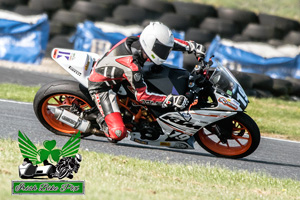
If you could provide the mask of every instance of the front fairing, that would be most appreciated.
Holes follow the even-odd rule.
[[[210,78],[209,80],[213,85],[213,86],[216,90],[216,92],[229,97],[233,98],[237,101],[238,101],[242,110],[245,110],[249,102],[247,96],[239,83],[228,69],[224,67],[218,62],[218,64],[214,72]]]

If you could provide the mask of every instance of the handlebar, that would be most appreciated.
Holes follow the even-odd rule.
[[[211,56],[208,62],[207,63],[204,59],[204,57],[198,57],[197,59],[199,63],[199,64],[195,66],[195,67],[191,73],[189,79],[189,83],[188,87],[191,88],[188,90],[190,91],[186,93],[186,96],[193,105],[195,105],[199,102],[194,102],[196,97],[200,95],[205,93],[207,88],[210,86],[210,82],[209,81],[210,75],[208,71],[208,70],[213,64],[212,58],[215,56]]]
[[[209,69],[213,64],[212,58],[215,56],[213,54],[209,59],[209,60],[207,63],[204,59],[204,57],[197,57],[197,59],[199,63],[198,67],[199,65],[201,69]]]

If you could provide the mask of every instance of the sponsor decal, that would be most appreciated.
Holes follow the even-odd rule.
[[[188,145],[183,143],[177,143],[173,146],[176,148],[183,149],[188,149]]]
[[[70,59],[71,53],[69,52],[62,51],[58,51],[56,56],[56,60],[57,59],[61,57],[63,57],[67,59],[68,61]],[[55,58],[54,55],[53,57]]]
[[[150,105],[157,106],[155,105],[160,105],[160,102],[156,102],[151,100],[141,100],[142,104]]]
[[[72,53],[70,56],[69,60],[74,60],[75,58],[75,53]]]
[[[80,72],[71,66],[69,66],[69,69],[76,74],[76,75],[81,76],[81,72]]]
[[[58,51],[59,50],[55,49],[53,54],[53,58],[56,58],[57,57],[57,53]]]
[[[86,72],[87,71],[90,63],[90,61],[88,61],[85,66],[84,68]]]
[[[238,108],[238,106],[234,103],[229,100],[231,99],[227,99],[223,97],[220,97],[218,100],[219,102],[226,106],[232,108],[230,109],[237,110]]]
[[[160,146],[165,146],[170,147],[171,145],[171,143],[167,142],[160,142]]]
[[[75,173],[78,173],[82,159],[82,156],[78,152],[80,145],[80,132],[70,138],[62,148],[63,149],[56,148],[56,140],[45,140],[43,143],[43,148],[38,149],[28,137],[27,135],[22,133],[19,130],[18,139],[20,151],[24,159],[22,164],[19,165],[19,177],[22,179],[46,179],[42,181],[38,180],[34,181],[16,180],[12,181],[12,195],[37,194],[45,195],[52,194],[84,194],[85,186],[84,181],[48,181],[48,179],[56,178],[61,179],[67,178],[72,179]]]
[[[140,140],[136,138],[134,138],[134,141],[138,143],[148,145],[148,142]]]
[[[69,118],[66,116],[62,116],[62,119],[74,125],[76,124],[76,120],[75,122],[74,120]]]

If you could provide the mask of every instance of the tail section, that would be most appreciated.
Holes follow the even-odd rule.
[[[88,87],[88,78],[92,69],[94,62],[101,58],[98,54],[80,51],[73,50],[69,49],[55,48],[52,51],[51,56],[53,60],[54,60],[63,68],[82,84],[86,87]]]

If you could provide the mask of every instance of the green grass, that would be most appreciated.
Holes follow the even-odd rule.
[[[262,133],[265,133],[273,135],[277,134],[282,135],[288,139],[299,140],[300,142],[300,102],[289,101],[281,99],[277,99],[273,98],[264,99],[250,98],[250,103],[246,109],[247,113],[255,120],[259,127]]]
[[[79,173],[74,175],[74,180],[84,180],[86,184],[85,196],[34,196],[35,199],[103,199],[107,200],[112,199],[119,199],[126,200],[132,199],[136,200],[141,199],[145,200],[152,199],[189,199],[193,200],[204,199],[264,199],[276,200],[277,199],[300,199],[299,193],[300,189],[300,182],[289,179],[278,179],[262,174],[254,173],[250,173],[246,171],[232,171],[223,167],[213,167],[209,165],[196,165],[168,164],[160,162],[154,162],[121,156],[114,156],[93,152],[79,150],[83,157]],[[21,180],[18,176],[18,166],[23,160],[16,141],[0,139],[0,195],[1,199],[32,199],[33,196],[11,196],[11,180]]]
[[[299,21],[300,21],[300,1],[298,0],[258,0],[254,1],[236,0],[184,0],[182,1],[189,2],[203,3],[206,4],[213,5],[216,7],[224,7],[237,9],[248,10],[253,11],[257,13],[264,13],[293,19]]]
[[[265,134],[269,136],[278,137],[278,135],[283,138],[288,139],[296,140],[300,141],[300,131],[299,127],[300,117],[300,103],[298,102],[287,101],[282,99],[277,98],[261,99],[254,98],[250,98],[250,102],[246,110],[249,115],[255,120],[258,125],[260,129],[261,133]],[[33,87],[23,86],[12,84],[0,84],[0,98],[4,99],[8,99],[27,102],[33,102],[34,96],[39,88],[40,87]]]
[[[29,102],[33,102],[34,97],[36,93],[40,87],[36,86],[35,87],[29,86],[25,86],[14,84],[10,84],[6,83],[4,84],[0,84],[0,98],[5,99],[9,99],[18,101]]]

